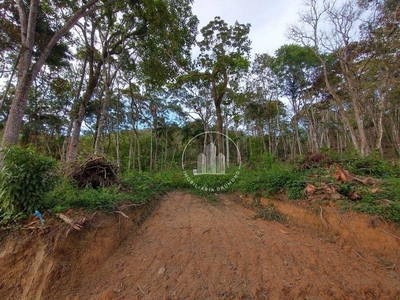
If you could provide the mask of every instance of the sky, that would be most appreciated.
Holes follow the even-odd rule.
[[[206,25],[216,16],[220,16],[229,25],[233,25],[235,21],[245,24],[250,23],[251,27],[249,37],[252,42],[252,55],[266,53],[272,55],[283,44],[293,42],[286,38],[285,34],[288,26],[297,22],[298,18],[298,14],[302,9],[303,0],[194,0],[193,12],[200,20],[199,29]]]

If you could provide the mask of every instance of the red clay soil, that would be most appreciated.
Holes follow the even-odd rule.
[[[372,217],[352,213],[340,214],[332,208],[326,207],[315,211],[292,204],[275,202],[276,209],[290,217],[285,224],[253,218],[256,210],[241,205],[247,201],[236,195],[222,195],[217,204],[211,204],[202,198],[182,192],[174,192],[167,195],[158,203],[156,209],[143,223],[139,222],[143,215],[130,213],[127,220],[119,214],[94,217],[91,226],[79,232],[73,230],[65,237],[67,225],[56,222],[43,233],[8,234],[0,243],[0,299],[207,299],[400,299],[400,273],[397,264],[400,252],[399,229]]]

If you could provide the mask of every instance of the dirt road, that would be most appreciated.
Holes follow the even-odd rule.
[[[53,258],[52,267],[47,271],[54,273],[46,276],[51,284],[45,285],[40,293],[40,299],[89,299],[400,299],[400,274],[395,264],[399,254],[399,245],[393,237],[393,255],[386,265],[376,251],[369,252],[360,245],[357,251],[325,231],[323,227],[316,228],[289,221],[286,225],[252,218],[256,213],[224,195],[217,204],[211,204],[202,198],[182,192],[173,192],[164,197],[150,217],[138,228],[129,228],[126,237],[101,261],[93,258],[101,252],[105,240],[93,238],[91,246],[79,246],[76,253],[64,254],[62,264],[72,263],[73,272],[66,266],[64,272],[56,271],[62,265]],[[118,224],[132,221],[121,218]],[[107,239],[111,239],[117,227],[113,227],[114,232]]]
[[[143,225],[138,235],[128,237],[121,248],[101,268],[102,272],[98,272],[87,278],[78,292],[80,299],[96,295],[113,299],[297,299],[400,299],[400,279],[399,274],[380,265],[363,260],[354,253],[331,241],[324,240],[313,232],[306,231],[299,228],[292,229],[279,223],[253,219],[254,211],[243,207],[225,197],[220,203],[213,205],[200,198],[181,192],[169,194],[154,213]]]

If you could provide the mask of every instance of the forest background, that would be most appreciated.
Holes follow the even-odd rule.
[[[378,193],[349,182],[332,182],[353,208],[380,214],[393,220],[400,220],[399,187],[400,124],[399,37],[400,4],[395,0],[375,1],[307,1],[297,23],[288,28],[288,35],[294,43],[281,46],[273,55],[260,53],[251,57],[250,24],[228,24],[218,16],[200,30],[190,0],[127,1],[109,0],[71,1],[7,0],[0,4],[1,23],[0,74],[2,81],[0,112],[2,167],[0,192],[2,221],[5,225],[38,208],[55,212],[70,207],[106,208],[121,200],[142,202],[167,189],[178,188],[193,188],[185,181],[180,168],[183,152],[188,142],[203,132],[214,131],[227,135],[236,145],[239,151],[229,151],[227,157],[230,162],[241,160],[242,170],[240,180],[228,189],[268,196],[284,191],[290,199],[304,198],[307,184],[322,185],[321,176],[313,183],[310,174],[332,173],[334,163],[340,164],[358,176],[378,177],[383,180]],[[88,185],[81,186],[69,177],[68,169],[78,166],[94,157],[102,157],[111,162],[117,179],[112,187]],[[223,184],[224,177],[203,178],[201,185]],[[216,135],[217,151],[227,153],[227,143]],[[355,192],[360,196],[355,204],[350,198]],[[195,142],[202,146],[206,141],[199,138]]]

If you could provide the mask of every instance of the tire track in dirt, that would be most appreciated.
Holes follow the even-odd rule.
[[[143,224],[141,229],[129,235],[112,256],[93,273],[82,279],[79,287],[74,291],[75,299],[400,299],[400,275],[395,271],[391,271],[382,266],[364,261],[351,252],[343,250],[340,245],[325,241],[304,230],[293,230],[279,223],[253,219],[254,211],[243,207],[225,197],[214,206],[201,198],[182,192],[175,192],[167,195],[156,210]]]

